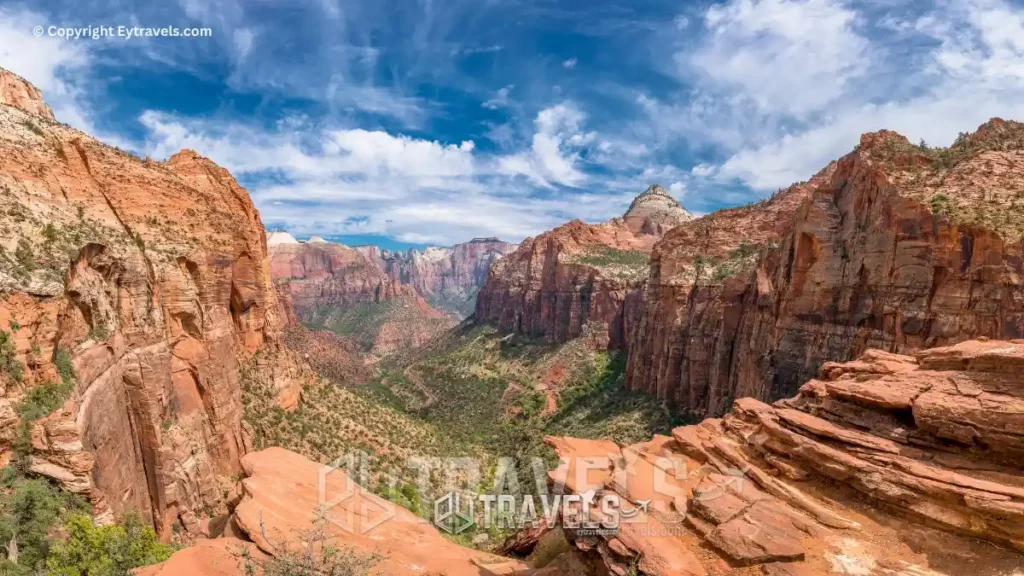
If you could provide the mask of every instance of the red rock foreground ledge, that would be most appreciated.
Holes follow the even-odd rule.
[[[824,364],[820,378],[806,383],[796,397],[768,405],[750,398],[738,399],[728,415],[681,428],[645,443],[620,448],[603,442],[548,437],[547,443],[572,463],[580,456],[592,460],[588,474],[576,474],[572,467],[551,472],[551,480],[572,492],[614,492],[632,503],[650,502],[639,524],[622,525],[615,536],[587,536],[565,529],[565,538],[612,573],[666,576],[717,574],[817,575],[996,576],[1024,574],[1024,370],[1024,339],[1007,342],[976,340],[906,356],[871,350],[854,362]],[[522,535],[511,543],[517,553],[529,553],[532,542],[545,541],[546,535]],[[603,458],[609,465],[595,474],[593,460]]]
[[[248,548],[251,554],[276,554],[287,548],[301,550],[303,536],[312,530],[318,516],[318,483],[322,466],[288,450],[277,447],[246,455],[241,462],[248,477],[242,481],[243,495],[229,522],[228,532],[237,531],[238,538],[218,538],[181,550],[164,563],[142,569],[140,576],[195,574],[223,576],[244,574],[243,549]],[[371,572],[377,574],[411,575],[442,574],[453,576],[482,576],[532,573],[523,563],[462,547],[444,538],[433,526],[406,510],[365,491],[349,481],[344,471],[336,470],[327,475],[325,494],[327,501],[341,500],[327,511],[326,517],[348,527],[344,528],[330,521],[324,523],[328,544],[363,554],[378,554],[384,558]]]

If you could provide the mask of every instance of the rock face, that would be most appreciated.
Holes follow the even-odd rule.
[[[5,210],[0,214],[0,326],[9,331],[15,363],[23,368],[2,372],[0,443],[5,461],[13,458],[20,431],[14,411],[29,389],[77,376],[60,409],[28,426],[32,448],[21,455],[31,472],[47,476],[88,499],[101,519],[136,509],[167,539],[173,527],[183,527],[185,536],[203,534],[205,514],[225,508],[220,483],[241,470],[241,456],[248,450],[242,420],[238,361],[260,351],[258,366],[287,397],[298,387],[295,365],[278,344],[282,318],[270,277],[262,222],[249,197],[227,171],[191,151],[181,151],[165,162],[142,161],[52,120],[36,89],[4,70],[0,75],[0,192]]]
[[[390,251],[371,245],[350,247],[316,238],[301,244],[286,233],[276,232],[271,235],[272,257],[275,262],[273,274],[275,280],[287,280],[293,301],[300,307],[331,306],[349,306],[356,302],[380,301],[399,296],[419,296],[430,305],[459,321],[472,312],[477,292],[486,280],[488,270],[493,262],[515,249],[516,245],[493,238],[480,238],[450,247],[429,247],[424,250],[410,249],[405,252]]]
[[[433,306],[460,320],[472,313],[476,295],[486,282],[488,270],[495,261],[516,249],[516,245],[493,238],[475,238],[469,242],[455,245],[449,248],[429,247],[422,251],[411,249],[403,253],[384,250],[379,256],[380,265],[387,275],[398,283],[410,286]]]
[[[654,249],[649,285],[629,342],[628,385],[657,394],[682,410],[698,415],[718,415],[727,411],[735,397],[750,396],[766,400],[790,395],[826,361],[851,359],[871,346],[899,354],[974,337],[1013,338],[1024,336],[1024,243],[1024,195],[1020,192],[1024,167],[1024,126],[995,119],[947,150],[921,149],[890,131],[864,135],[858,148],[807,182],[793,187],[758,205],[715,213],[672,229]]]
[[[566,341],[587,332],[595,345],[618,347],[624,345],[643,302],[642,289],[648,274],[648,256],[654,244],[667,229],[692,219],[692,215],[684,209],[660,186],[652,186],[636,198],[624,216],[597,225],[574,221],[523,242],[516,251],[497,262],[491,269],[486,284],[478,296],[475,314],[476,320],[496,323],[503,330],[544,337],[552,341]]]
[[[293,312],[291,321],[332,330],[360,344],[365,350],[380,354],[389,353],[403,348],[423,345],[455,322],[429,305],[413,287],[388,276],[374,260],[374,254],[322,239],[301,243],[283,233],[271,233],[270,270],[278,290]]]
[[[764,574],[877,574],[881,575],[1000,574],[1019,568],[1024,550],[1024,472],[1021,456],[1024,445],[1024,340],[974,341],[919,352],[914,358],[871,349],[854,362],[825,364],[820,378],[807,382],[796,397],[768,405],[751,398],[739,399],[728,416],[673,430],[672,435],[631,446],[549,437],[547,441],[570,464],[551,473],[554,483],[573,492],[615,493],[635,505],[647,501],[647,509],[611,534],[599,537],[569,533],[576,547],[602,559],[613,574],[630,565],[649,575],[742,573],[742,566],[762,565]],[[586,465],[589,476],[572,469]]]
[[[44,103],[41,91],[24,79],[0,67],[0,105],[11,106],[23,110],[29,114],[53,121],[54,117],[52,110]]]
[[[336,307],[347,308],[360,303],[377,303],[399,297],[411,297],[416,294],[411,289],[393,281],[373,262],[358,251],[342,244],[321,241],[300,243],[284,233],[271,233],[270,262],[270,272],[274,281],[286,292],[293,308],[300,318],[306,317],[320,307]]]
[[[303,552],[307,534],[322,530],[330,545],[362,555],[376,554],[382,558],[369,573],[402,575],[437,574],[473,576],[532,573],[520,562],[464,548],[443,537],[432,525],[403,508],[362,489],[349,478],[344,470],[337,469],[321,475],[325,467],[280,447],[247,454],[242,461],[247,476],[242,482],[242,497],[228,524],[267,555],[278,556],[288,551]],[[142,574],[245,574],[240,541],[233,538],[218,538],[205,543],[203,549],[191,548],[180,551],[163,564],[147,568]],[[324,508],[322,521],[317,520],[324,496],[335,505]],[[239,549],[231,553],[232,543]]]

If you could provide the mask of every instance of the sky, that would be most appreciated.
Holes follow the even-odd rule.
[[[140,156],[162,159],[189,147],[228,168],[251,193],[268,228],[394,248],[462,242],[483,235],[518,241],[574,218],[596,223],[621,214],[636,194],[658,182],[695,214],[751,202],[813,174],[854,147],[862,133],[887,128],[942,147],[994,116],[1024,120],[1024,7],[1019,0],[906,1],[902,0],[729,0],[714,2],[667,0],[175,0],[160,3],[113,0],[52,0],[22,3],[0,0],[0,64],[39,86],[59,119]],[[209,28],[208,37],[61,38],[56,29],[86,26]]]

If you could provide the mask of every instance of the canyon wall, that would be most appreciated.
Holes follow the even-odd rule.
[[[682,410],[698,416],[723,414],[736,398],[747,396],[768,400],[791,395],[827,361],[852,359],[871,346],[900,354],[975,337],[1020,338],[1024,333],[1024,243],[1024,126],[995,119],[947,150],[923,149],[892,132],[867,133],[855,150],[811,180],[758,205],[715,213],[670,231],[655,249],[642,314],[628,345],[627,383],[631,388],[654,393]],[[775,221],[771,234],[762,234],[764,219]],[[775,220],[771,213],[794,213],[792,220]],[[781,198],[791,207],[797,198],[796,210],[777,210]]]
[[[287,294],[292,307],[300,318],[307,317],[320,307],[335,307],[346,308],[363,303],[377,303],[395,298],[415,296],[415,292],[410,288],[392,280],[373,260],[357,250],[339,243],[321,241],[299,242],[286,233],[273,231],[269,236],[270,274],[281,291]]]
[[[1024,451],[1023,341],[980,340],[921,351],[910,357],[872,349],[852,363],[825,363],[819,378],[804,383],[795,397],[769,405],[751,398],[740,398],[724,418],[711,418],[641,443],[622,447],[607,441],[549,437],[545,441],[561,455],[563,465],[548,474],[553,483],[574,493],[592,495],[592,519],[603,522],[609,512],[598,505],[604,494],[615,494],[638,508],[615,532],[596,535],[582,530],[526,531],[511,543],[523,554],[561,540],[615,574],[635,573],[653,575],[759,574],[789,576],[870,574],[881,576],[941,576],[945,574],[1007,574],[1019,568],[1024,547],[1024,472],[1020,458]]]
[[[477,296],[475,318],[479,321],[493,322],[503,330],[541,337],[558,343],[586,334],[595,346],[619,347],[624,345],[643,303],[642,292],[648,273],[648,256],[655,243],[666,230],[693,218],[662,187],[652,186],[635,200],[623,216],[598,225],[573,221],[536,237],[526,239],[517,250],[493,264],[485,285]]]
[[[262,222],[248,195],[223,168],[187,149],[162,162],[139,159],[55,121],[34,86],[0,69],[0,191],[4,208],[0,215],[0,324],[5,340],[0,384],[0,448],[3,459],[50,478],[90,501],[98,518],[105,520],[131,509],[139,512],[166,539],[178,527],[188,536],[203,534],[209,515],[225,512],[226,489],[249,447],[242,419],[240,363],[262,372],[281,390],[281,404],[287,407],[297,399],[298,368],[278,342],[283,318],[271,280]],[[48,408],[46,396],[64,399],[56,410],[41,417],[28,408]]]

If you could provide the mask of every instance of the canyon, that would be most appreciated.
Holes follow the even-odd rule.
[[[491,238],[401,254],[266,231],[248,193],[226,170],[189,149],[161,161],[137,158],[56,121],[35,86],[0,69],[0,456],[7,472],[45,479],[84,500],[97,524],[111,524],[134,512],[164,540],[187,545],[164,562],[140,569],[146,575],[283,573],[338,544],[346,560],[386,574],[651,576],[752,575],[1008,576],[1019,572],[1024,545],[1024,323],[1022,273],[1024,125],[994,119],[945,150],[916,146],[891,131],[866,134],[856,149],[810,178],[757,203],[696,218],[658,185],[637,196],[623,216],[598,225],[574,221],[513,246]],[[401,483],[375,493],[331,462],[348,449],[367,450],[387,465],[406,458],[473,454],[481,458],[548,456],[547,487],[559,493],[619,497],[634,516],[611,531],[590,532],[559,523],[529,527],[500,542],[446,535],[425,519],[435,494],[413,494]],[[454,326],[478,288],[473,321]],[[609,511],[595,505],[584,510],[602,520]]]
[[[828,360],[850,360],[871,346],[900,354],[975,337],[1018,338],[1024,335],[1022,288],[1024,236],[1024,125],[995,118],[947,149],[921,147],[890,131],[865,134],[856,150],[825,168],[810,180],[779,191],[765,201],[686,220],[641,244],[612,223],[594,226],[575,221],[522,243],[519,250],[494,266],[477,302],[477,319],[495,322],[501,329],[564,342],[587,333],[592,345],[621,350],[628,355],[627,386],[659,396],[680,412],[696,418],[725,414],[735,398],[749,396],[768,401],[791,395]],[[581,263],[575,252],[604,250],[617,255],[629,247],[651,252],[647,263],[639,255],[632,279],[608,278],[617,272],[611,259]]]
[[[0,317],[6,349],[0,401],[0,445],[3,463],[19,464],[28,473],[44,476],[90,502],[95,517],[107,522],[127,511],[137,512],[166,539],[179,530],[185,539],[205,535],[210,517],[226,512],[232,476],[240,473],[248,439],[243,422],[238,363],[250,362],[276,386],[280,406],[295,406],[302,370],[279,340],[285,320],[269,275],[263,225],[248,195],[223,168],[187,149],[162,162],[136,158],[56,121],[37,90],[4,69],[0,72],[0,177],[2,248],[0,252]]]
[[[649,254],[657,241],[670,229],[693,218],[664,188],[654,185],[637,197],[623,216],[600,224],[589,224],[576,220],[520,243],[518,249],[493,265],[484,286],[478,295],[474,316],[477,321],[495,323],[500,329],[561,342],[585,335],[597,346],[623,347],[641,310],[643,287],[647,279]]]

